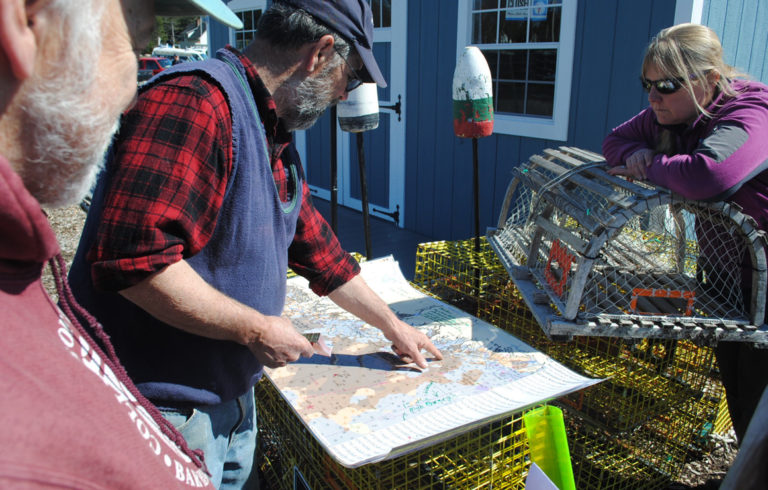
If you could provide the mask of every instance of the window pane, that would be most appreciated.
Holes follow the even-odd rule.
[[[391,27],[391,0],[367,0],[371,7],[373,18],[374,28]]]
[[[520,17],[524,19],[527,18],[529,4],[532,3],[528,0],[503,0],[501,6],[502,8],[506,10],[506,17]],[[539,2],[542,0],[533,0],[534,4]]]
[[[506,11],[507,15],[511,9],[503,10],[499,20],[500,43],[522,43],[526,42],[527,19],[527,9],[525,9],[526,17],[522,19],[516,16],[511,17],[504,14]]]
[[[497,59],[500,52],[493,50],[487,50],[482,52],[488,64],[490,71],[492,79],[497,79],[498,77],[497,71],[498,67],[498,63]]]
[[[506,80],[515,80],[522,81],[526,79],[527,53],[529,52],[525,50],[508,50],[499,52],[499,65],[498,78]],[[486,58],[489,56],[486,53]]]
[[[530,28],[530,42],[559,42],[560,30],[561,7],[544,7],[538,8],[534,7],[532,14]]]
[[[237,16],[241,19],[244,25],[244,28],[235,32],[235,47],[240,50],[245,49],[255,37],[258,21],[262,14],[262,9],[257,9],[255,10],[250,10],[237,12]]]
[[[244,26],[243,30],[250,30],[254,29],[252,11],[246,11],[245,13],[244,11],[243,22]]]
[[[530,61],[528,73],[528,80],[545,81],[555,81],[556,63],[557,54],[556,50],[530,50]]]
[[[525,83],[508,83],[500,82],[498,85],[498,93],[496,97],[497,103],[496,112],[524,114],[525,87]]]
[[[472,44],[485,44],[496,43],[496,19],[499,11],[493,11],[495,12],[473,14],[473,27]]]
[[[554,90],[554,84],[529,84],[528,87],[526,105],[526,113],[531,115],[552,116],[553,114]]]
[[[479,10],[494,9],[498,8],[498,0],[474,0],[473,5],[473,10]]]
[[[471,39],[473,44],[493,45],[482,50],[492,74],[494,86],[494,104],[496,112],[541,117],[553,117],[554,96],[561,17],[563,1],[554,0],[473,0],[472,25]],[[530,43],[530,49],[508,49],[519,43]],[[534,49],[537,43],[552,43],[542,49]]]
[[[381,27],[391,27],[391,0],[383,0],[382,5],[382,23]]]
[[[374,27],[381,27],[381,0],[373,0],[370,2],[373,16],[373,21]]]

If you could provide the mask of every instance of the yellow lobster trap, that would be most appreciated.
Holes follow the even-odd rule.
[[[545,333],[553,339],[571,339],[574,335],[631,338],[685,339],[713,344],[719,341],[745,341],[768,345],[768,327],[764,325],[766,289],[766,236],[735,204],[687,200],[664,188],[608,175],[603,156],[577,148],[563,147],[543,151],[515,169],[502,208],[497,229],[488,233],[488,240]]]
[[[259,415],[259,460],[266,487],[270,490],[297,490],[320,489],[343,490],[438,489],[455,488],[523,490],[530,463],[529,446],[523,421],[524,411],[515,412],[507,417],[476,428],[449,439],[395,458],[354,468],[347,468],[336,462],[309,431],[266,376],[255,387],[257,408]]]
[[[712,348],[688,340],[575,336],[568,342],[557,341],[547,337],[498,258],[484,238],[477,253],[471,240],[420,243],[417,252],[414,285],[433,296],[462,308],[470,308],[479,317],[512,334],[567,366],[585,375],[607,378],[604,382],[559,399],[554,403],[564,410],[573,470],[577,488],[594,490],[633,489],[653,490],[667,488],[682,472],[685,464],[711,450],[715,440],[709,435],[726,433],[731,426]],[[476,277],[480,277],[480,288],[476,287]]]

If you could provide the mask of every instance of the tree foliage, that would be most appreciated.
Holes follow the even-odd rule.
[[[156,17],[156,24],[150,44],[146,47],[147,52],[151,52],[153,48],[161,44],[179,45],[183,40],[181,35],[184,30],[198,21],[199,17],[195,16],[187,16],[185,17]]]

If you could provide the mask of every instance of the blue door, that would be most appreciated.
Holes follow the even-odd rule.
[[[389,86],[377,89],[380,108],[378,128],[364,133],[362,137],[368,188],[369,209],[370,215],[393,221],[400,227],[404,222],[405,121],[404,117],[407,15],[406,0],[369,0],[374,14],[374,54]],[[327,111],[313,127],[296,135],[297,146],[302,156],[310,188],[315,196],[331,200],[331,111]],[[359,168],[357,135],[344,132],[336,125],[336,144],[338,204],[362,211],[361,185]]]

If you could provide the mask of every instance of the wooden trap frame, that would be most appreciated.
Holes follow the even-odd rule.
[[[488,232],[488,240],[545,333],[552,339],[570,339],[574,336],[687,339],[712,345],[720,341],[743,341],[768,346],[768,325],[764,324],[767,275],[765,234],[734,203],[690,201],[664,188],[608,175],[603,156],[574,147],[545,150],[515,169],[501,211],[497,229]]]

